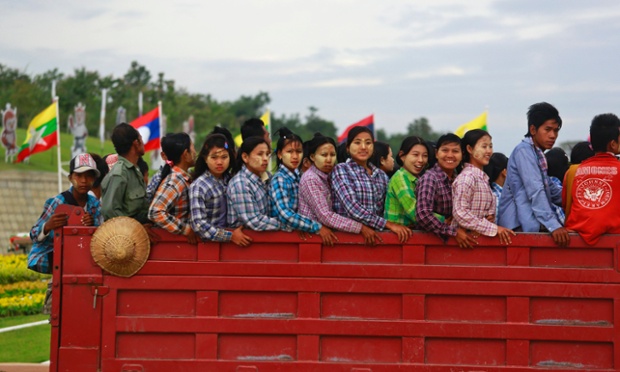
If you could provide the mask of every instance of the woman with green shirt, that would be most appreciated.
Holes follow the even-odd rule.
[[[411,228],[416,228],[416,211],[417,199],[415,191],[418,179],[426,168],[428,163],[429,151],[426,143],[422,138],[415,136],[410,136],[405,138],[397,155],[396,161],[401,167],[392,177],[389,182],[386,196],[384,217],[389,221],[407,226]]]

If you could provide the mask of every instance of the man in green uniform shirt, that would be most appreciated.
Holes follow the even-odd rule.
[[[139,159],[145,153],[144,144],[138,131],[129,124],[121,123],[114,128],[111,138],[119,159],[102,182],[102,197],[101,202],[104,221],[119,216],[126,216],[131,217],[143,224],[148,223],[147,213],[149,206],[146,196],[146,187],[143,176],[137,164]]]

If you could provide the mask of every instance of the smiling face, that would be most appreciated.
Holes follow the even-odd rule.
[[[259,176],[266,171],[268,166],[270,151],[268,146],[264,143],[260,143],[249,153],[242,153],[242,159],[249,171]]]
[[[551,119],[544,122],[537,130],[534,125],[531,125],[529,131],[535,146],[536,146],[544,151],[545,150],[551,149],[554,145],[559,133],[560,127],[555,119]]]
[[[325,143],[317,148],[316,152],[310,155],[310,159],[313,161],[316,168],[325,173],[330,173],[333,168],[335,164],[336,158],[336,150],[334,146],[330,143]]]
[[[413,146],[407,154],[401,154],[401,159],[403,163],[403,167],[409,172],[415,176],[419,176],[424,169],[428,163],[428,151],[425,145],[418,144]]]
[[[230,165],[230,159],[228,151],[226,149],[218,147],[212,147],[207,156],[204,157],[205,163],[206,163],[210,173],[216,177],[221,178]]]
[[[350,155],[352,160],[359,164],[359,165],[366,166],[368,161],[372,155],[374,150],[374,143],[372,137],[368,132],[362,132],[358,134],[348,146],[348,151]]]
[[[289,170],[294,171],[299,165],[303,156],[303,148],[301,143],[297,141],[291,141],[286,144],[282,150],[278,151],[277,156],[281,160],[283,165]]]
[[[442,170],[451,176],[456,168],[462,160],[462,154],[460,145],[457,143],[443,143],[436,151],[437,163]]]
[[[490,158],[493,153],[493,149],[492,140],[490,136],[485,135],[478,140],[473,148],[469,145],[467,146],[467,150],[470,156],[470,163],[480,169],[489,164]]]

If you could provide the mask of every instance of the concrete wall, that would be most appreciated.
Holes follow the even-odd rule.
[[[32,227],[42,212],[44,202],[49,198],[58,194],[58,177],[56,173],[42,172],[30,172],[2,171],[0,174],[0,253],[6,253],[9,243],[9,237],[15,233],[24,232],[29,232]],[[63,191],[69,187],[69,182],[67,178],[63,176]]]

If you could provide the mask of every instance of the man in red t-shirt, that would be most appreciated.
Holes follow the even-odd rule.
[[[620,201],[620,161],[614,156],[620,153],[620,120],[615,114],[601,114],[593,118],[590,130],[591,142],[595,155],[581,163],[577,169],[572,190],[573,205],[565,225],[567,229],[578,232],[587,244],[593,245],[597,243],[600,235],[607,233],[620,233],[620,216],[617,212],[617,208]]]

